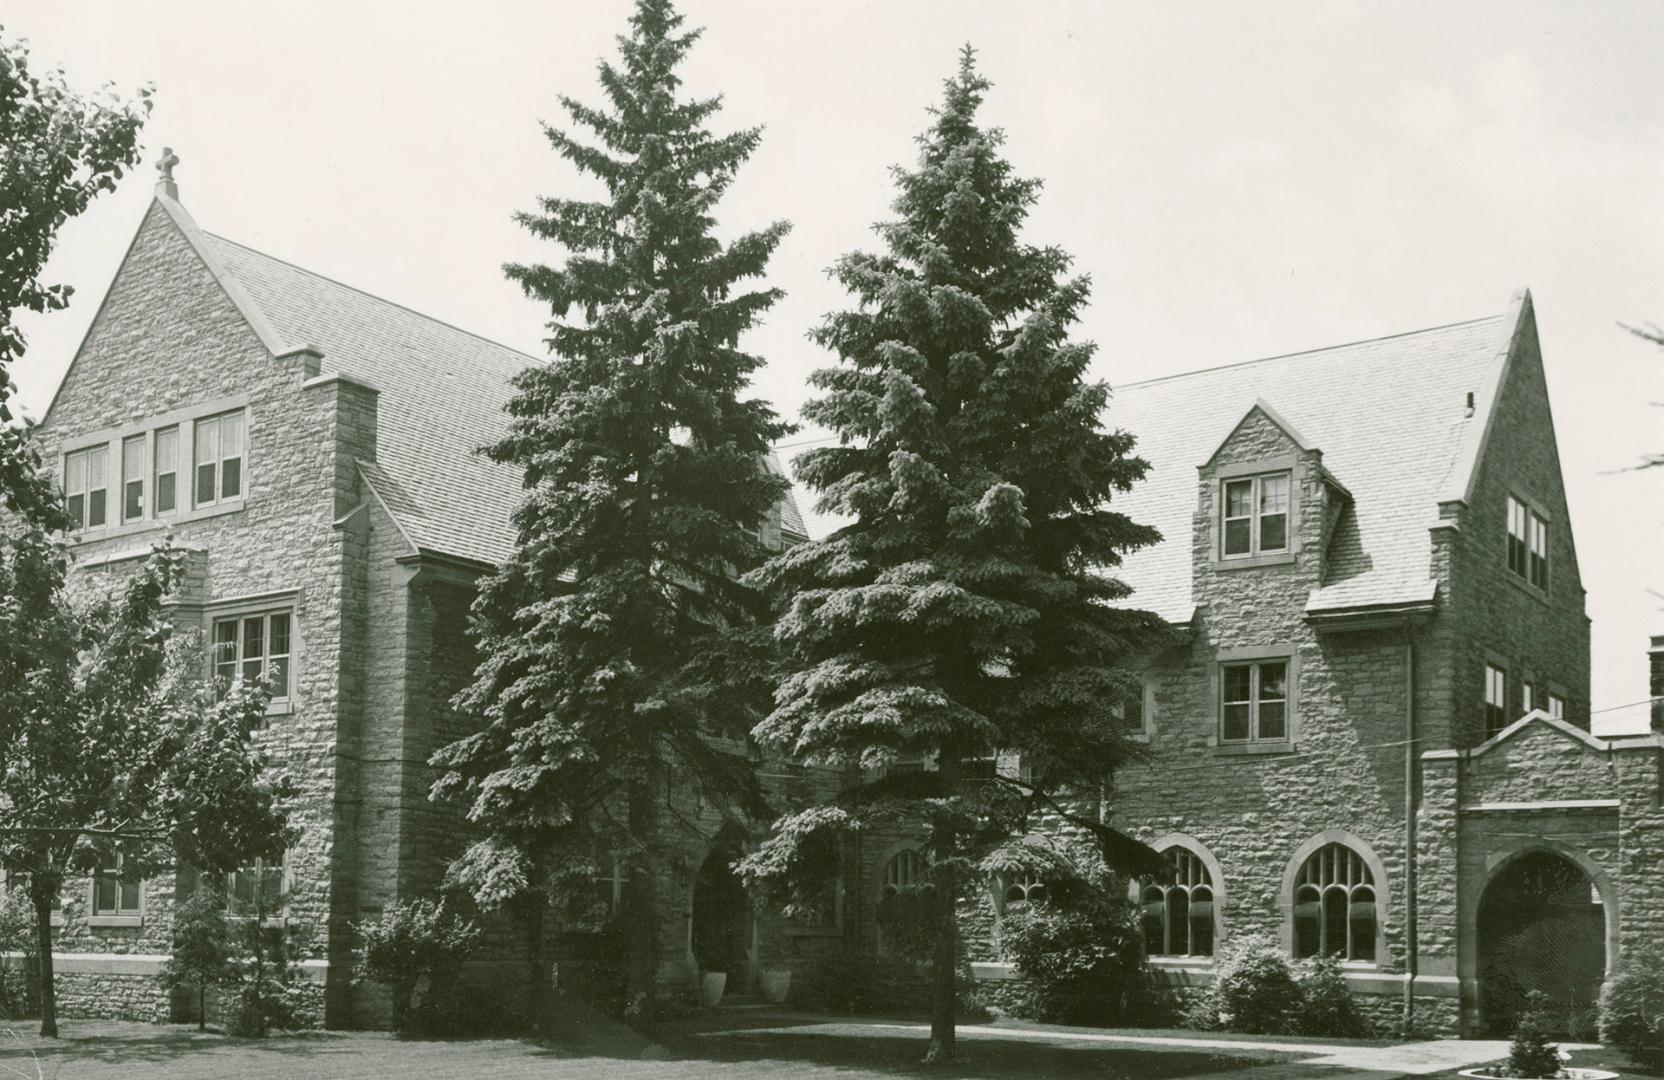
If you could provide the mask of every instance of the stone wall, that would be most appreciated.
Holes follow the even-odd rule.
[[[259,739],[287,764],[303,788],[297,816],[301,837],[288,854],[290,918],[307,929],[308,957],[330,956],[341,918],[333,911],[333,884],[349,876],[336,859],[342,793],[336,774],[344,737],[355,727],[361,682],[352,670],[351,625],[343,615],[353,557],[349,530],[334,528],[338,510],[361,502],[355,473],[342,460],[374,460],[375,392],[344,379],[319,378],[316,354],[270,355],[161,204],[153,204],[41,428],[46,460],[62,462],[57,452],[98,439],[119,448],[121,438],[177,422],[185,432],[199,417],[238,407],[247,410],[242,496],[216,506],[192,507],[192,463],[180,449],[177,513],[119,524],[119,455],[111,457],[111,525],[79,534],[73,550],[80,574],[125,573],[166,533],[191,553],[187,587],[176,606],[177,621],[206,633],[217,614],[291,611],[295,646],[292,702],[273,711]],[[166,953],[172,881],[146,882],[143,926],[66,928],[66,951]],[[67,1012],[98,1008],[90,994],[65,1007]]]

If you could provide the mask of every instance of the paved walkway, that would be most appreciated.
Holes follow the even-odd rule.
[[[1193,1054],[1213,1054],[1250,1061],[1254,1064],[1224,1072],[1208,1071],[1208,1080],[1276,1080],[1281,1077],[1321,1077],[1325,1080],[1382,1080],[1447,1073],[1506,1058],[1510,1047],[1507,1041],[1445,1039],[1398,1043],[1358,1040],[1328,1042],[1318,1039],[1183,1032],[1158,1033],[1133,1030],[1098,1031],[1008,1021],[959,1027],[960,1040],[1030,1040],[1052,1046],[1119,1047]],[[768,1035],[859,1038],[863,1037],[928,1034],[928,1024],[893,1022],[833,1021],[736,1029],[706,1034],[707,1038]],[[1565,1044],[1568,1050],[1590,1048],[1583,1044]]]

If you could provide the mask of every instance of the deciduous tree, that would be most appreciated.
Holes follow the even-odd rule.
[[[70,90],[61,71],[32,72],[27,42],[0,34],[0,437],[0,439],[0,505],[47,524],[61,524],[60,510],[39,470],[38,456],[7,405],[14,389],[8,369],[24,354],[25,338],[15,321],[18,311],[45,312],[64,308],[72,293],[71,286],[42,284],[40,276],[62,224],[83,212],[97,195],[109,191],[139,156],[138,135],[150,108],[150,88],[141,88],[132,100],[119,100],[108,88],[87,97]]]
[[[278,857],[289,842],[282,802],[288,785],[270,770],[254,736],[263,723],[267,692],[261,685],[233,685],[221,696],[205,679],[201,643],[196,634],[175,634],[163,605],[179,572],[177,551],[163,546],[111,595],[74,600],[66,587],[67,558],[62,545],[35,526],[21,526],[0,547],[0,858],[8,874],[26,876],[39,940],[42,1036],[56,1036],[51,914],[67,875],[120,861],[122,876],[133,879],[181,862],[210,873],[227,873],[259,857]]]

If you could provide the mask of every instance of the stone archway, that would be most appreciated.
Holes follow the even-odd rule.
[[[744,853],[743,841],[737,831],[725,829],[714,842],[695,878],[692,899],[691,946],[696,964],[701,972],[727,972],[729,992],[736,992],[749,985],[753,946],[753,914],[750,899],[732,866]]]
[[[1512,1033],[1528,992],[1539,991],[1549,996],[1552,1018],[1562,1035],[1585,1036],[1591,1031],[1606,963],[1607,914],[1597,883],[1571,859],[1550,850],[1530,849],[1509,860],[1495,871],[1481,896],[1477,922],[1481,1022],[1486,1033],[1499,1037]]]

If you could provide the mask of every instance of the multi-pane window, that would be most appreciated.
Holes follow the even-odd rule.
[[[66,506],[74,528],[103,527],[107,522],[108,461],[109,451],[106,445],[66,454],[65,459],[65,484]]]
[[[1214,905],[1215,885],[1206,866],[1195,852],[1175,846],[1165,853],[1170,870],[1159,879],[1150,882],[1142,888],[1140,912],[1146,951],[1150,956],[1212,956],[1214,949]]]
[[[177,507],[177,481],[179,428],[175,426],[156,430],[154,444],[154,513],[158,515],[175,511]]]
[[[1526,681],[1521,684],[1521,715],[1528,714],[1540,704],[1536,688],[1533,683]]]
[[[1541,589],[1548,588],[1549,558],[1548,522],[1517,498],[1510,496],[1508,500],[1508,546],[1507,563],[1509,570]]]
[[[881,891],[883,895],[893,895],[918,883],[922,877],[924,869],[924,860],[918,851],[911,849],[904,849],[890,859],[884,869],[884,882]]]
[[[238,410],[197,421],[195,427],[195,505],[203,507],[242,496],[242,467],[244,451],[244,412]]]
[[[1291,477],[1288,471],[1225,481],[1223,485],[1222,554],[1227,557],[1245,556],[1283,552],[1289,549],[1289,518]]]
[[[1289,737],[1288,660],[1278,659],[1222,666],[1221,741],[1228,743],[1259,741],[1286,741]]]
[[[1529,582],[1540,589],[1548,589],[1548,527],[1546,521],[1533,512],[1529,520]]]
[[[1354,961],[1373,961],[1376,956],[1377,913],[1375,881],[1362,856],[1342,843],[1330,843],[1311,855],[1302,867],[1294,886],[1294,949],[1297,959],[1325,956]]]
[[[1128,732],[1138,734],[1146,731],[1145,689],[1141,681],[1127,688],[1112,707],[1112,712]]]
[[[122,521],[126,522],[141,519],[144,515],[144,493],[147,469],[146,456],[147,437],[141,434],[122,439]]]
[[[124,859],[118,854],[112,858],[100,860],[93,873],[92,903],[90,914],[96,916],[136,916],[140,914],[141,881],[124,874]]]
[[[1484,711],[1486,735],[1494,735],[1507,726],[1507,680],[1506,671],[1498,666],[1487,664],[1485,671]]]
[[[282,860],[257,859],[252,866],[227,875],[226,892],[226,914],[235,917],[265,917],[280,913],[284,904],[284,870]]]
[[[1563,697],[1550,693],[1547,698],[1547,711],[1549,716],[1554,719],[1563,720],[1565,712],[1565,703]]]
[[[292,648],[292,618],[288,611],[240,616],[216,620],[213,626],[213,660],[215,677],[227,685],[238,680],[253,682],[263,676],[270,676],[272,700],[287,699],[290,695]]]

